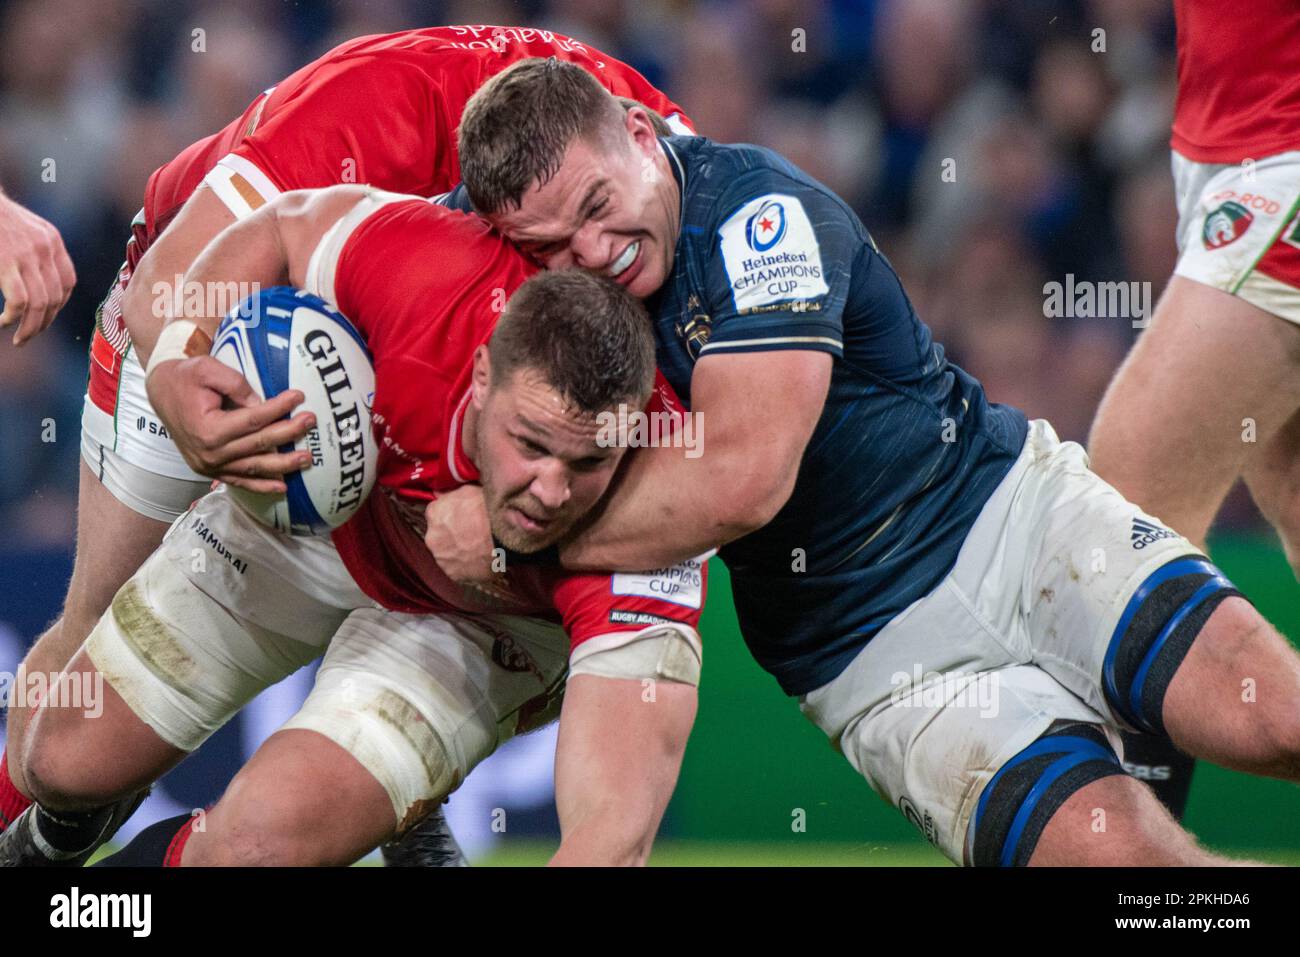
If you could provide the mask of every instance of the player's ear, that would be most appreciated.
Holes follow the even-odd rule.
[[[486,402],[488,394],[491,388],[491,365],[489,347],[486,343],[476,349],[473,360],[472,383],[472,399],[477,409],[482,410]]]
[[[658,149],[658,134],[655,129],[652,119],[646,110],[639,106],[631,106],[625,112],[624,120],[627,131],[638,150],[644,154],[651,155]]]

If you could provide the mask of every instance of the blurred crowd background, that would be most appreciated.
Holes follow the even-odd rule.
[[[94,311],[123,258],[124,243],[148,174],[190,142],[229,123],[258,92],[335,44],[358,35],[447,23],[528,24],[567,33],[632,63],[688,110],[703,133],[721,141],[749,141],[776,148],[851,202],[901,274],[919,312],[958,363],[982,379],[992,397],[1051,420],[1063,437],[1083,440],[1103,389],[1135,333],[1128,318],[1045,318],[1043,284],[1052,280],[1144,280],[1157,298],[1175,263],[1175,212],[1167,143],[1174,93],[1174,32],[1169,0],[422,0],[220,0],[10,0],[0,3],[0,184],[61,229],[78,269],[80,286],[51,331],[21,350],[0,343],[0,535],[7,544],[66,545],[73,541],[80,408]],[[1231,522],[1250,524],[1251,511],[1240,504],[1227,509]],[[195,51],[195,29],[203,30],[203,52]],[[43,439],[52,419],[58,441]]]

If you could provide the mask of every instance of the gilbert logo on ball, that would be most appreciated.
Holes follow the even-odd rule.
[[[219,328],[210,353],[243,374],[257,394],[269,399],[290,388],[302,391],[306,400],[296,411],[312,411],[318,424],[296,443],[283,445],[278,451],[309,450],[312,467],[286,476],[287,493],[280,495],[259,494],[232,487],[232,495],[258,519],[274,528],[297,535],[325,535],[348,520],[357,511],[375,482],[378,450],[371,427],[370,403],[376,385],[371,357],[362,337],[346,318],[319,297],[287,287],[275,287],[261,291],[225,316]]]

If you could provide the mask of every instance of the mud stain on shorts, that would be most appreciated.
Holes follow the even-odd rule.
[[[461,770],[452,767],[452,762],[439,735],[418,710],[399,694],[386,689],[379,692],[374,699],[362,705],[361,710],[370,713],[397,731],[408,743],[423,765],[426,783],[432,798],[413,802],[407,810],[397,828],[399,836],[434,810],[461,782]]]
[[[155,614],[136,580],[131,579],[119,591],[111,604],[111,613],[124,638],[150,670],[160,678],[183,688],[197,672],[197,664],[178,642],[175,630]]]

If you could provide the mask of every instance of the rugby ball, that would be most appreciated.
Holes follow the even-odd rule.
[[[373,487],[377,471],[378,450],[370,423],[375,381],[372,359],[363,338],[342,314],[316,295],[286,287],[275,287],[257,292],[231,311],[221,322],[210,354],[243,374],[256,393],[267,399],[289,389],[301,390],[306,399],[295,411],[315,412],[316,426],[297,442],[280,446],[280,451],[306,450],[312,454],[312,466],[285,476],[285,494],[259,494],[232,486],[231,495],[261,522],[292,535],[327,535],[355,514]]]

